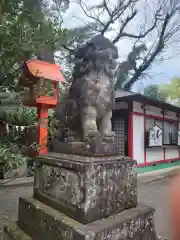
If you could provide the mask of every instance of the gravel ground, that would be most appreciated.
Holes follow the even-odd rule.
[[[168,179],[163,179],[161,180],[139,185],[139,190],[138,194],[139,202],[145,203],[154,207],[156,211],[155,214],[155,224],[158,235],[161,236],[165,237],[170,238],[170,225],[168,219],[168,186],[170,179],[166,178]],[[17,213],[18,209],[18,200],[19,196],[24,196],[31,195],[32,193],[32,187],[27,186],[25,187],[21,186],[21,187],[0,188],[0,220],[1,232],[3,223],[9,219],[12,220],[16,220]]]
[[[170,239],[170,229],[169,214],[168,209],[169,211],[169,204],[168,199],[169,201],[168,194],[168,186],[171,180],[170,178],[166,178],[161,180],[139,185],[138,198],[139,202],[142,202],[147,204],[155,208],[155,213],[154,217],[155,221],[155,225],[157,233],[160,236],[166,237],[166,238]]]

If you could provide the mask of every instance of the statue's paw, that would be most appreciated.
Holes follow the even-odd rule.
[[[115,132],[111,131],[109,132],[104,133],[104,137],[107,138],[111,138],[115,137]]]
[[[90,130],[89,132],[88,130],[88,133],[86,137],[84,138],[87,139],[92,138],[96,138],[100,136],[99,132],[94,130]]]
[[[110,140],[110,142],[114,141],[115,137],[115,133],[113,132],[107,132],[109,133],[105,133],[103,136],[103,140],[109,142]]]

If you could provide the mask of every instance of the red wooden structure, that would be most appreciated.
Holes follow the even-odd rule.
[[[29,88],[29,96],[27,96],[23,102],[25,106],[33,107],[37,107],[38,119],[39,125],[37,130],[37,143],[41,146],[40,150],[37,154],[47,154],[47,145],[48,131],[47,127],[48,121],[48,109],[53,108],[57,105],[58,100],[59,96],[59,90],[58,83],[60,82],[64,84],[65,80],[61,72],[60,66],[46,62],[38,60],[30,60],[25,62],[22,75],[19,82],[19,85]],[[40,90],[44,88],[44,83],[48,80],[52,84],[53,90],[53,96],[41,95]]]

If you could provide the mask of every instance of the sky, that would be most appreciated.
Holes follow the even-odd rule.
[[[178,51],[180,48],[176,49],[176,45],[168,49],[168,54],[171,55],[170,59],[162,61],[155,61],[152,65],[148,72],[151,77],[147,77],[140,80],[134,85],[132,90],[141,92],[146,85],[153,84],[158,84],[169,83],[174,76],[180,76],[180,70],[179,66],[180,62],[180,55]],[[72,2],[71,6],[63,17],[64,21],[64,27],[71,28],[84,24],[87,18],[86,17],[81,10],[78,4]],[[138,16],[135,21],[131,22],[131,23],[127,30],[130,32],[132,32],[138,29],[140,23],[144,17],[144,12],[148,13],[148,17],[151,15],[151,10],[155,8],[157,0],[148,1],[148,7],[147,6],[147,0],[140,0],[139,7],[140,12]],[[126,59],[127,54],[129,53],[132,48],[132,43],[128,39],[124,39],[117,45],[119,53],[119,59]],[[151,44],[157,36],[155,35],[151,35],[145,40],[146,45],[151,45]],[[146,21],[150,27],[152,23],[151,21],[152,19],[150,17]],[[97,1],[101,0],[90,0],[91,4],[97,4]],[[116,25],[113,25],[114,29],[116,29]],[[111,35],[106,36],[111,38]],[[114,4],[114,0],[113,0],[112,4]],[[149,5],[150,1],[152,5]],[[107,16],[102,16],[105,18]]]
[[[152,84],[159,84],[170,83],[170,82],[173,77],[180,76],[180,55],[179,57],[175,57],[169,60],[165,60],[165,61],[161,63],[157,63],[155,62],[152,66],[151,75],[151,79],[150,77],[143,80],[139,80],[134,86],[133,90],[135,91],[139,91],[141,92],[145,86]]]

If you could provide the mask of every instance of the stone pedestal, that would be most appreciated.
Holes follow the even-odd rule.
[[[150,207],[143,205],[137,205],[137,178],[135,169],[136,162],[126,157],[119,156],[107,157],[94,157],[60,154],[52,153],[36,158],[36,166],[34,190],[34,198],[20,198],[19,207],[18,220],[16,224],[11,223],[5,227],[4,239],[33,240],[120,240],[155,240],[157,239],[153,223],[153,216],[154,210]]]
[[[136,206],[137,202],[137,185],[135,169],[135,162],[128,158],[119,156],[113,157],[87,157],[74,155],[58,154],[51,154],[44,157],[37,158],[36,165],[36,174],[34,192],[34,197],[47,204],[65,213],[69,216],[83,223],[88,223],[108,216]]]

